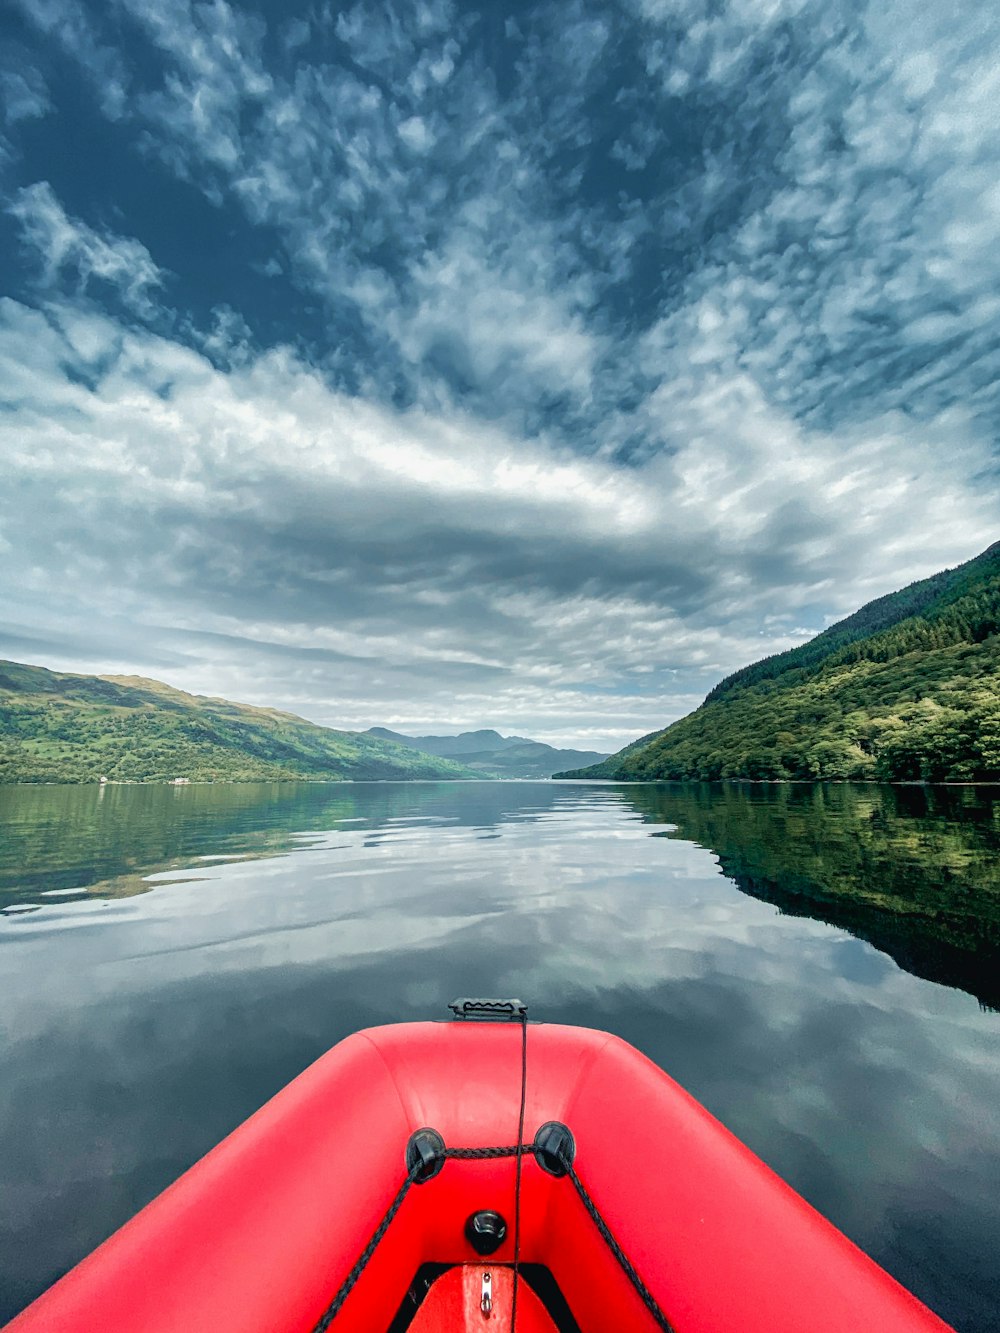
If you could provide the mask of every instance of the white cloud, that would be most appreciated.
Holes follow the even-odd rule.
[[[433,146],[434,136],[427,124],[426,120],[419,116],[411,116],[401,123],[398,130],[400,136],[410,149],[417,153],[425,153]]]
[[[932,420],[958,399],[992,417],[997,404],[984,385],[999,369],[995,344],[996,310],[989,299],[1000,277],[996,238],[1000,204],[995,185],[1000,167],[1000,80],[994,55],[1000,35],[1000,19],[990,7],[968,6],[949,16],[911,1],[865,6],[857,17],[832,4],[813,14],[803,8],[795,34],[815,55],[797,60],[790,74],[776,78],[766,46],[777,41],[775,25],[795,18],[799,5],[729,5],[707,20],[698,4],[648,2],[642,8],[660,36],[653,44],[653,62],[660,77],[711,78],[729,90],[738,124],[788,127],[774,156],[750,165],[772,175],[762,203],[747,214],[734,232],[714,237],[710,257],[687,280],[684,303],[693,311],[709,301],[740,313],[742,324],[728,321],[733,364],[752,373],[771,399],[798,413],[828,421],[876,419],[887,410],[908,410]],[[919,364],[912,349],[919,345],[929,366]]]
[[[119,52],[97,36],[94,23],[84,7],[74,0],[14,0],[26,18],[59,43],[69,56],[80,63],[90,78],[103,113],[110,119],[116,120],[125,115],[129,84],[128,72]]]
[[[647,46],[646,61],[649,72],[667,79],[674,94],[685,94],[694,83],[720,85],[740,77],[761,43],[773,42],[776,26],[795,19],[808,5],[808,0],[725,0],[720,6],[705,0],[635,0],[635,9],[656,28],[665,28],[673,40],[668,44],[655,37]]]
[[[9,124],[41,117],[52,111],[52,104],[44,79],[38,70],[30,66],[19,68],[0,69],[0,104],[3,108],[4,119]]]
[[[119,236],[109,232],[99,233],[80,220],[69,217],[46,181],[19,190],[7,210],[19,221],[24,241],[38,252],[42,262],[45,283],[53,285],[66,270],[74,274],[79,292],[86,291],[94,279],[105,282],[117,289],[124,303],[138,314],[149,315],[156,309],[149,293],[163,285],[165,274],[155,263],[145,246],[135,239]]]
[[[123,0],[123,5],[137,22],[141,23],[160,52],[170,60],[163,88],[136,98],[139,111],[167,131],[169,137],[159,150],[181,174],[191,174],[190,147],[196,144],[200,166],[207,165],[228,174],[239,173],[244,157],[241,122],[245,103],[255,104],[272,91],[272,79],[262,67],[259,48],[265,30],[262,22],[220,0],[194,7],[181,0],[165,3],[142,0]]]
[[[162,77],[131,94],[128,111],[146,130],[142,145],[219,205],[230,192],[254,222],[275,229],[282,238],[292,279],[316,292],[338,314],[353,306],[364,322],[372,353],[370,390],[396,377],[427,406],[475,396],[487,415],[521,422],[547,400],[560,399],[578,413],[592,407],[592,379],[602,340],[587,324],[599,294],[563,238],[568,220],[537,215],[546,205],[548,136],[570,128],[609,41],[608,25],[574,4],[561,15],[558,60],[535,40],[523,51],[518,94],[505,105],[479,52],[466,43],[471,21],[457,19],[450,4],[364,6],[338,12],[332,30],[350,51],[352,67],[320,60],[295,29],[295,57],[283,72],[264,65],[262,23],[220,1],[212,6],[121,0],[162,61]],[[561,91],[551,117],[541,106],[535,79]]]
[[[916,438],[894,419],[854,439],[805,430],[767,404],[751,382],[726,379],[712,365],[662,388],[647,409],[670,449],[628,471],[454,413],[396,412],[334,391],[288,350],[276,349],[222,372],[189,348],[67,306],[43,316],[6,301],[0,331],[0,370],[20,415],[3,417],[0,449],[12,486],[0,522],[14,553],[8,560],[13,618],[30,627],[33,607],[73,607],[65,633],[83,618],[93,641],[125,617],[140,627],[137,651],[189,654],[190,664],[166,674],[181,686],[282,704],[334,725],[400,720],[398,699],[408,699],[408,723],[481,725],[502,718],[506,727],[563,739],[581,729],[619,743],[684,711],[724,671],[803,637],[792,618],[855,605],[986,545],[996,530],[1000,500],[965,481],[986,460],[960,418],[948,423],[946,453],[939,433]],[[120,655],[104,665],[136,668]]]
[[[982,5],[947,14],[904,0],[883,7],[808,0],[637,0],[630,13],[545,3],[491,35],[448,3],[320,8],[266,36],[262,19],[232,5],[122,0],[130,42],[146,44],[142,72],[109,44],[112,27],[60,0],[40,0],[30,18],[109,86],[105,114],[129,120],[134,145],[227,209],[267,244],[248,260],[278,302],[291,284],[324,330],[307,349],[259,351],[252,310],[224,291],[210,297],[212,328],[181,311],[177,326],[197,352],[68,308],[36,320],[8,305],[7,369],[31,446],[8,445],[40,518],[29,532],[16,512],[3,521],[33,598],[56,597],[77,578],[93,624],[113,614],[96,589],[115,587],[114,604],[164,628],[156,651],[181,653],[189,685],[239,692],[239,663],[253,659],[261,687],[329,720],[408,721],[364,711],[405,695],[428,726],[458,708],[469,725],[507,715],[555,734],[621,718],[622,739],[663,722],[723,671],[788,644],[867,599],[968,556],[995,538],[1000,190],[996,13]],[[23,189],[12,210],[54,280],[68,275],[92,298],[109,282],[144,315],[164,275],[142,244],[69,218],[45,183]],[[218,638],[208,667],[193,646],[206,633]]]
[[[404,313],[390,312],[388,325],[407,361],[417,367],[440,352],[472,383],[482,386],[510,385],[507,403],[529,401],[540,387],[552,393],[570,393],[581,402],[587,399],[603,341],[590,330],[581,311],[574,308],[573,291],[549,291],[543,247],[529,245],[515,257],[490,255],[489,229],[502,223],[500,217],[488,213],[470,218],[467,227],[456,226],[450,246],[415,263],[413,271],[415,306]]]

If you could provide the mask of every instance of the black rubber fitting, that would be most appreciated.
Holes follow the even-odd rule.
[[[413,1176],[414,1183],[421,1184],[431,1179],[439,1173],[445,1164],[445,1142],[436,1130],[429,1128],[423,1128],[414,1132],[407,1141],[405,1157],[407,1173]]]
[[[508,1020],[527,1021],[527,1007],[519,998],[506,999],[459,997],[448,1005],[457,1019],[472,1019],[482,1021],[503,1021]]]
[[[534,1155],[539,1166],[550,1175],[557,1177],[566,1176],[575,1158],[575,1143],[572,1133],[563,1122],[551,1121],[542,1125],[536,1133],[534,1141]]]
[[[507,1224],[501,1214],[491,1210],[481,1210],[469,1216],[465,1228],[465,1235],[474,1250],[481,1256],[486,1256],[495,1252],[503,1242],[507,1234]]]

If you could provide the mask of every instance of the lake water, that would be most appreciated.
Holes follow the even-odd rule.
[[[0,789],[0,1321],[11,1316],[335,1041],[366,1024],[440,1016],[455,994],[521,995],[535,1017],[614,1030],[652,1057],[851,1237],[963,1333],[1000,1327],[1000,790],[654,784],[446,783]]]

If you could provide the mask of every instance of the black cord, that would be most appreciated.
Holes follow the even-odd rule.
[[[511,1333],[515,1333],[519,1278],[520,1244],[520,1216],[522,1164],[524,1149],[523,1143],[526,1095],[527,1049],[527,1013],[522,1011],[520,1018],[522,1032],[521,1053],[521,1080],[520,1107],[516,1151],[514,1255],[512,1304],[511,1309]]]
[[[533,1155],[537,1152],[536,1143],[524,1144],[523,1135],[526,1096],[527,1046],[526,1019],[522,1019],[521,1068],[521,1094],[517,1145],[510,1146],[491,1146],[467,1148],[443,1148],[442,1157],[460,1159],[494,1159],[514,1156],[516,1160],[513,1285],[511,1311],[511,1333],[515,1333],[520,1261],[520,1205],[522,1160],[525,1154]],[[563,1159],[565,1170],[586,1210],[623,1271],[662,1333],[676,1332],[626,1255],[577,1174],[571,1160]],[[312,1333],[326,1333],[369,1262],[412,1186],[427,1165],[418,1161],[404,1180],[382,1220],[321,1318],[314,1326]]]
[[[447,1148],[435,1131],[420,1131],[424,1136],[433,1139],[432,1152],[438,1156],[427,1158],[425,1151],[413,1165],[380,1223],[326,1310],[314,1327],[311,1333],[325,1333],[363,1272],[413,1184],[432,1178],[444,1166],[444,1159],[495,1159],[514,1156],[516,1160],[513,1282],[510,1330],[515,1333],[520,1271],[520,1235],[522,1164],[525,1153],[534,1154],[553,1151],[537,1143],[524,1144],[527,1067],[527,1012],[520,1004],[518,1017],[521,1025],[521,1083],[517,1143],[512,1146],[491,1146],[464,1148]],[[577,1174],[572,1162],[572,1136],[567,1132],[571,1150],[565,1154],[557,1149],[559,1162],[572,1182],[583,1205],[623,1271],[662,1333],[677,1333],[624,1252]],[[549,1166],[545,1168],[555,1175],[564,1174]]]
[[[363,1272],[399,1209],[410,1187],[414,1184],[422,1164],[418,1162],[407,1176],[386,1213],[370,1239],[364,1250],[338,1290],[329,1306],[313,1328],[312,1333],[327,1333],[330,1325]]]
[[[575,1188],[586,1210],[594,1222],[598,1230],[635,1290],[660,1329],[665,1333],[677,1333],[674,1329],[622,1249],[580,1179],[571,1163],[567,1163],[567,1173]]]
[[[470,1148],[446,1148],[443,1155],[447,1158],[462,1159],[494,1159],[517,1156],[519,1151],[518,1145],[505,1146]],[[522,1145],[522,1151],[533,1152],[535,1147],[531,1145]]]

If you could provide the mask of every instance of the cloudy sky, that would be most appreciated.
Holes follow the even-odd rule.
[[[328,725],[450,731],[476,725],[609,750],[686,712],[729,669],[800,641],[871,598],[973,555],[1000,536],[1000,9],[984,0],[949,7],[918,0],[559,0],[478,7],[452,2],[17,0],[6,6],[0,60],[0,561],[0,655],[65,670],[140,672],[198,692],[278,705]]]

